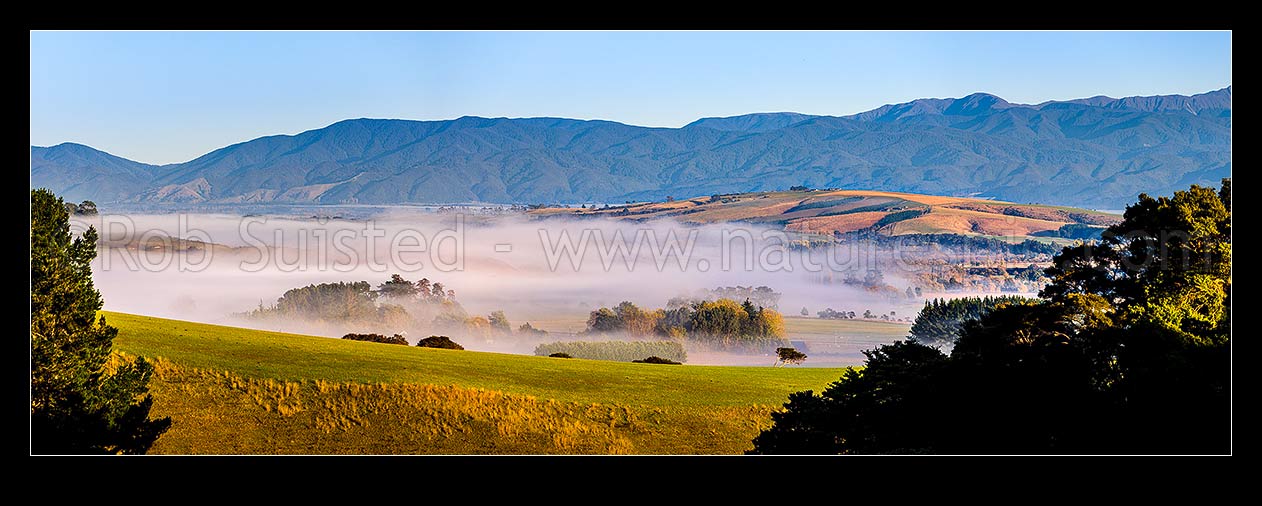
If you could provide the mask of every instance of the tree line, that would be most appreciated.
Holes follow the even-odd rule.
[[[951,299],[934,299],[926,302],[910,329],[909,337],[923,344],[929,345],[951,343],[956,339],[959,329],[966,321],[979,319],[993,309],[1004,305],[1034,303],[1035,299],[1017,296],[985,296],[983,297],[966,297]]]
[[[69,215],[92,216],[97,216],[99,213],[96,203],[90,200],[86,200],[78,204],[71,202],[63,202],[63,206]]]
[[[865,310],[861,315],[853,311],[839,311],[829,307],[824,310],[817,312],[817,317],[821,319],[863,319],[889,321],[908,321],[906,318],[900,320],[896,311],[891,310],[887,313],[875,313],[869,309]],[[804,317],[809,315],[809,310],[803,308],[801,313]]]
[[[284,321],[290,319],[342,328],[396,332],[400,330],[452,332],[469,337],[488,339],[515,335],[512,325],[503,311],[493,311],[486,316],[471,315],[456,301],[456,292],[440,282],[432,282],[427,277],[413,282],[396,273],[375,288],[368,281],[321,283],[287,290],[273,305],[265,306],[260,303],[257,309],[241,314],[247,318]],[[547,332],[524,322],[515,333],[522,337],[536,339],[546,337]]]
[[[739,285],[718,287],[705,291],[703,299],[716,299],[725,298],[735,300],[749,300],[755,305],[777,310],[782,294],[767,286],[760,286],[756,287]]]

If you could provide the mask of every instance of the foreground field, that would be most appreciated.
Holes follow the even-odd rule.
[[[769,415],[795,390],[820,389],[841,376],[839,369],[742,367],[673,366],[557,359],[487,353],[426,349],[260,331],[106,312],[107,321],[120,328],[115,347],[128,354],[162,358],[152,385],[157,416],[171,416],[176,424],[153,448],[154,453],[739,453],[750,447],[749,440],[770,423]]]

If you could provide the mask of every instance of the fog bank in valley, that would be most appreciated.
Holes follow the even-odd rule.
[[[672,221],[635,222],[604,219],[537,219],[520,216],[488,216],[392,211],[364,220],[202,214],[104,215],[85,221],[76,216],[75,229],[96,225],[106,247],[93,265],[95,281],[109,310],[213,323],[243,324],[231,314],[274,303],[286,290],[314,283],[363,280],[376,286],[397,273],[412,281],[423,278],[444,284],[471,315],[503,310],[515,325],[528,321],[563,321],[583,320],[591,310],[629,300],[644,308],[662,307],[673,297],[719,286],[768,286],[783,294],[778,309],[794,317],[803,306],[814,312],[828,308],[888,311],[892,303],[855,287],[822,283],[821,279],[849,271],[863,272],[872,267],[876,253],[864,244],[810,251],[785,247],[791,239],[775,228],[745,224],[687,225]],[[209,246],[168,241],[169,236],[214,244]],[[897,285],[897,272],[885,269],[885,280]],[[896,305],[901,311],[916,302]]]

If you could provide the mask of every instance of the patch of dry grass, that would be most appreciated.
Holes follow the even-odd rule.
[[[830,234],[835,230],[843,233],[863,229],[874,225],[889,213],[881,211],[872,211],[870,212],[860,212],[841,215],[805,218],[792,221],[785,228],[790,231],[809,233]]]
[[[603,454],[656,453],[739,453],[748,448],[750,439],[770,423],[771,406],[717,407],[706,409],[675,409],[615,404],[562,402],[475,388],[405,383],[354,383],[319,380],[289,381],[243,377],[230,372],[183,367],[157,357],[151,389],[155,399],[154,416],[171,416],[175,424],[151,449],[154,454]]]
[[[897,235],[913,233],[938,233],[975,234],[997,236],[1027,236],[1036,232],[1058,229],[1067,223],[976,211],[941,207],[934,207],[929,213],[891,225],[889,231],[890,235]]]

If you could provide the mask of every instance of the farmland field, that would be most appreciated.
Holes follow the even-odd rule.
[[[159,363],[152,387],[155,415],[173,417],[175,426],[154,445],[153,453],[707,453],[740,453],[750,447],[750,439],[770,423],[770,416],[795,390],[820,389],[841,376],[841,369],[695,366],[667,366],[430,349],[251,330],[116,313],[104,313],[109,323],[120,328],[115,347],[125,353],[153,358]]]
[[[686,223],[746,222],[781,225],[791,231],[831,237],[833,233],[869,231],[892,236],[906,234],[941,234],[978,235],[1000,238],[1015,242],[1038,237],[1031,234],[1054,231],[1068,224],[1108,225],[1117,222],[1121,217],[1102,212],[1061,206],[1031,205],[991,200],[868,190],[830,190],[826,191],[780,191],[733,194],[666,202],[649,202],[601,208],[548,208],[531,211],[537,216],[603,216],[616,219],[641,220],[656,218],[674,218]]]

